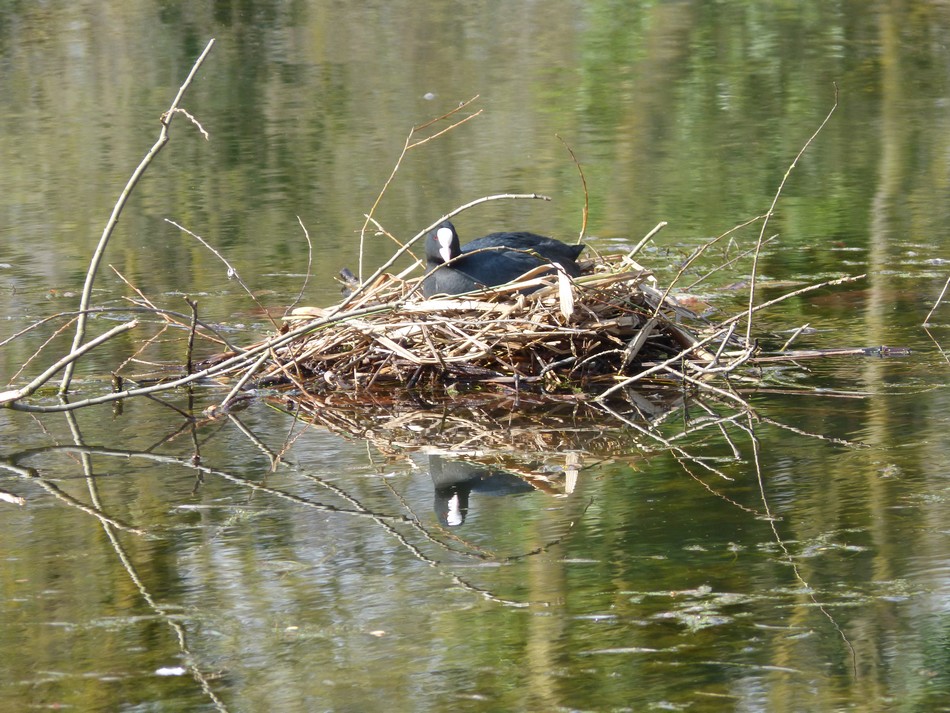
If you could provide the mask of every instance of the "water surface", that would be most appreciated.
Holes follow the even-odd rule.
[[[158,120],[209,37],[217,43],[182,105],[210,132],[207,142],[182,116],[127,204],[96,285],[94,304],[117,307],[136,295],[117,272],[160,307],[187,312],[183,296],[198,300],[201,315],[239,343],[256,339],[297,295],[307,269],[306,226],[314,247],[305,303],[325,306],[339,299],[338,269],[361,266],[359,233],[412,128],[479,96],[461,115],[483,114],[407,154],[374,215],[403,241],[460,204],[497,192],[543,193],[552,201],[494,201],[456,218],[463,240],[506,227],[572,238],[581,230],[585,193],[566,142],[583,168],[589,202],[585,242],[604,254],[629,247],[661,220],[670,223],[640,257],[666,283],[695,246],[767,211],[788,168],[838,97],[838,108],[791,173],[765,235],[777,234],[760,258],[758,302],[824,280],[867,273],[862,280],[811,292],[759,315],[755,327],[764,349],[778,348],[798,327],[800,348],[906,346],[907,358],[841,357],[767,369],[756,389],[737,384],[755,412],[705,398],[672,407],[651,436],[584,405],[515,412],[507,402],[426,411],[325,412],[315,426],[294,418],[281,400],[261,398],[232,419],[189,425],[173,407],[148,399],[81,410],[74,419],[0,411],[0,490],[23,501],[0,503],[0,678],[9,710],[452,711],[456,710],[950,711],[948,492],[947,304],[936,309],[930,335],[920,327],[948,276],[949,12],[942,2],[654,3],[443,4],[245,3],[241,6],[139,2],[16,6],[0,11],[0,225],[0,341],[49,314],[75,310],[88,261],[122,186],[158,136]],[[66,316],[0,347],[0,376],[20,386],[66,350],[69,329],[18,373]],[[688,288],[724,316],[744,308],[750,263],[747,257]],[[99,394],[138,342],[124,336],[92,354],[78,368],[81,391]],[[684,288],[755,243],[761,221],[726,238],[680,279]],[[173,329],[127,370],[142,372],[184,358],[183,334]],[[164,396],[175,409],[196,414],[228,393],[224,386]],[[218,258],[165,220],[181,223],[223,252],[261,304],[251,301]],[[371,271],[393,252],[392,242],[369,231],[361,263]],[[468,498],[461,525],[447,502]],[[93,320],[97,334],[127,316]]]

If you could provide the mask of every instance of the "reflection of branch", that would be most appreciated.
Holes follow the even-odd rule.
[[[697,475],[690,470],[683,459],[679,455],[674,453],[673,456],[681,467],[687,474],[687,475],[698,483],[711,494],[716,497],[743,511],[751,514],[757,517],[762,517],[762,513],[754,509],[744,505],[720,492],[714,488]]]
[[[82,502],[64,492],[56,485],[45,480],[34,468],[16,465],[5,461],[0,461],[0,468],[16,473],[45,490],[51,495],[68,505],[96,518],[102,523],[136,535],[145,535],[146,531],[124,523],[107,515],[99,509]]]
[[[746,425],[736,422],[737,426],[748,434],[752,445],[753,457],[753,462],[761,500],[763,504],[767,520],[772,531],[777,544],[782,551],[786,562],[790,565],[795,577],[803,587],[812,601],[833,626],[849,649],[851,655],[853,671],[857,676],[857,668],[856,653],[852,644],[844,632],[831,614],[822,603],[818,601],[813,589],[802,575],[796,562],[778,531],[776,523],[778,519],[772,514],[768,501],[760,459],[760,443],[755,431],[751,413],[746,415],[748,420]]]
[[[382,527],[419,560],[425,564],[435,569],[442,575],[447,577],[466,590],[480,595],[486,599],[509,606],[521,608],[531,606],[530,602],[522,602],[506,599],[493,594],[488,590],[475,586],[457,575],[444,569],[441,562],[428,557],[417,547],[408,541],[401,533],[388,523],[378,522]]]
[[[502,561],[510,562],[519,560],[546,552],[563,541],[576,524],[586,513],[593,503],[594,499],[590,498],[577,517],[570,522],[566,531],[561,536],[547,542],[528,552],[505,557]]]
[[[115,457],[126,459],[135,458],[176,465],[199,472],[203,475],[214,475],[258,492],[262,492],[291,502],[322,511],[365,517],[378,518],[400,522],[405,522],[409,519],[400,515],[392,516],[375,513],[362,508],[351,510],[331,505],[319,503],[267,486],[244,479],[227,472],[205,466],[198,462],[193,462],[191,458],[185,458],[148,452],[116,449],[94,446],[84,446],[63,444],[41,448],[24,450],[15,455],[17,460],[33,457],[41,453],[58,452],[76,453],[82,455],[97,455]]]
[[[194,678],[219,711],[226,711],[225,707],[212,690],[204,674],[197,668],[196,659],[187,646],[186,634],[183,626],[172,619],[171,615],[156,602],[138,574],[127,553],[117,537],[112,524],[102,521],[102,526],[112,545],[122,565],[148,605],[159,617],[175,631],[179,644],[179,650],[184,654],[184,658]],[[83,437],[74,413],[68,411],[65,416],[82,461],[84,473],[92,502],[98,509],[102,507],[98,491],[96,477],[93,470],[91,456],[85,449]]]
[[[426,556],[390,523],[404,523],[419,531],[418,523],[412,518],[402,515],[387,515],[371,511],[363,507],[357,500],[341,489],[315,476],[302,474],[308,479],[324,487],[354,505],[354,510],[317,502],[235,476],[230,473],[204,466],[189,459],[157,454],[79,445],[61,445],[39,449],[32,449],[20,452],[17,458],[26,458],[41,452],[61,451],[80,454],[84,457],[91,455],[101,455],[125,458],[132,457],[173,464],[196,471],[203,475],[214,475],[257,492],[262,492],[293,503],[321,511],[368,518],[378,524],[423,563],[438,570],[441,574],[465,589],[492,601],[515,607],[528,607],[530,603],[509,600],[495,595],[489,591],[471,584],[457,575],[445,570],[442,563]]]
[[[404,522],[421,534],[426,539],[455,554],[459,554],[484,560],[492,558],[473,552],[461,552],[450,547],[432,536],[415,516],[390,516],[385,518],[366,511],[356,499],[338,487],[316,476],[303,474],[309,480],[329,490],[369,515],[389,534],[415,557],[425,564],[435,569],[442,575],[447,577],[460,586],[491,601],[514,607],[528,607],[530,603],[504,599],[483,588],[477,587],[453,573],[445,570],[442,563],[425,555],[419,548],[408,541],[390,522]]]
[[[666,449],[675,455],[677,454],[725,480],[732,481],[733,479],[720,470],[715,468],[704,461],[692,455],[659,434],[627,418],[613,409],[609,406],[605,404],[597,404],[600,408],[637,431],[659,443]]]
[[[445,542],[432,535],[422,522],[411,506],[401,494],[397,492],[388,479],[383,483],[401,505],[408,513],[414,526],[427,540],[449,552],[484,561],[492,561],[500,559],[498,555],[491,551],[476,544],[471,543],[455,534],[440,527],[441,533],[467,549],[458,550],[451,547]]]
[[[867,444],[829,436],[803,430],[788,424],[757,414],[760,421],[778,428],[787,430],[800,435],[856,449],[869,447]]]
[[[0,501],[22,506],[26,504],[26,499],[23,497],[4,490],[0,490]]]
[[[270,448],[265,444],[233,413],[228,413],[227,417],[234,426],[275,465],[278,461],[279,455],[272,452]]]
[[[171,613],[156,601],[141,578],[124,548],[110,527],[104,526],[105,531],[123,567],[146,603],[159,618],[173,630],[178,641],[178,646],[183,655],[183,660],[186,664],[192,676],[218,711],[227,712],[227,708],[211,688],[208,678],[198,667],[196,663],[197,658],[190,649],[187,642],[187,634],[183,625],[174,618],[179,613]]]

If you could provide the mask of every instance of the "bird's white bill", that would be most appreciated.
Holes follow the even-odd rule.
[[[451,248],[453,240],[453,232],[451,229],[443,227],[437,231],[437,239],[439,243],[439,253],[443,261],[444,262],[448,262],[452,259]]]

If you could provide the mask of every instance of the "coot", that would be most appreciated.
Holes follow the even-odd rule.
[[[527,232],[494,233],[472,241],[462,248],[456,231],[451,221],[444,221],[426,236],[427,273],[423,281],[423,293],[427,298],[437,294],[455,295],[482,288],[501,285],[512,281],[538,266],[555,263],[571,276],[578,276],[581,270],[575,262],[585,245],[569,245],[554,239]],[[527,293],[537,288],[522,290]]]

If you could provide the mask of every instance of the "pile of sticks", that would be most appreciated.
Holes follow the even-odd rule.
[[[417,281],[383,275],[361,292],[359,299],[329,308],[298,308],[287,318],[297,336],[271,350],[271,357],[255,380],[265,383],[289,381],[314,394],[344,390],[351,393],[376,393],[398,386],[410,388],[513,386],[546,393],[581,392],[593,395],[657,365],[686,359],[702,367],[717,359],[684,324],[691,319],[693,329],[706,329],[704,322],[656,288],[652,273],[617,256],[589,266],[586,275],[573,279],[559,273],[454,298],[421,299]],[[541,287],[527,296],[520,291],[526,287]]]

